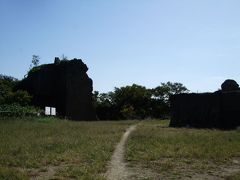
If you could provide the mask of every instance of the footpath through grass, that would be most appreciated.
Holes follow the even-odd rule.
[[[152,176],[165,179],[176,179],[199,178],[197,179],[227,178],[231,179],[240,178],[240,131],[238,130],[227,131],[204,129],[167,128],[169,121],[163,120],[164,121],[157,120],[152,121],[143,121],[133,133],[128,142],[126,158],[129,162],[129,166],[137,167],[150,170],[152,172]]]
[[[38,119],[27,119],[23,120],[19,119],[14,119],[0,120],[0,179],[28,179],[34,177],[49,177],[57,179],[103,179],[103,174],[106,170],[107,163],[110,159],[114,149],[124,131],[134,121],[96,122],[78,122],[47,118],[42,118]]]
[[[115,146],[119,141],[126,128],[137,121],[112,121],[104,122],[100,121],[90,122],[78,122],[47,118],[41,118],[33,119],[29,118],[24,120],[20,119],[0,119],[0,179],[29,179],[37,177],[43,179],[104,179],[103,175],[106,171],[107,164],[112,156]],[[140,173],[145,174],[144,179],[186,179],[190,178],[205,179],[240,179],[240,130],[225,131],[202,129],[167,128],[169,121],[150,120],[148,121],[143,121],[138,125],[137,130],[133,132],[128,140],[126,154],[126,158],[135,171],[138,169],[135,179],[138,179]]]

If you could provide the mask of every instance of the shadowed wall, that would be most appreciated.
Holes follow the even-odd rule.
[[[44,108],[46,106],[56,107],[58,115],[71,119],[76,120],[95,120],[96,116],[95,111],[93,107],[92,96],[92,81],[86,73],[88,69],[81,59],[75,59],[68,61],[61,61],[57,58],[55,58],[55,64],[47,64],[35,67],[29,72],[28,77],[23,80],[20,84],[19,87],[28,91],[33,97],[33,104],[37,106]]]
[[[171,119],[170,126],[175,127],[186,127],[209,128],[214,128],[231,129],[240,126],[240,91],[236,89],[232,91],[231,90],[227,91],[218,91],[214,93],[207,93],[197,94],[193,93],[189,94],[183,94],[175,95],[170,98],[171,106]]]

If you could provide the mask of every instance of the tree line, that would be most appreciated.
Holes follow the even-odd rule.
[[[93,95],[94,103],[96,109],[97,115],[100,120],[136,119],[157,118],[161,118],[168,117],[170,112],[170,104],[169,99],[171,95],[183,93],[188,93],[189,91],[182,83],[178,83],[166,82],[168,83],[163,83],[155,88],[149,89],[143,86],[135,84],[128,86],[113,89],[114,91],[106,93],[99,93],[98,91],[94,91]]]

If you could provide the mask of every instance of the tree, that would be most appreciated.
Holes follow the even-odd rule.
[[[128,104],[126,105],[124,105],[121,110],[121,113],[125,120],[126,119],[136,119],[138,117],[133,106]]]
[[[128,86],[117,88],[115,88],[113,92],[104,93],[100,93],[96,91],[93,94],[93,98],[95,101],[95,105],[97,112],[98,117],[101,119],[142,119],[148,116],[149,116],[150,103],[151,99],[151,93],[146,87],[134,84],[132,86]]]
[[[134,115],[136,119],[141,119],[145,118],[150,115],[150,111],[151,97],[151,91],[149,91],[146,87],[135,84],[131,85],[133,86],[127,86],[119,88],[115,88],[115,90],[112,96],[113,98],[112,100],[116,107],[119,113],[121,118],[130,118]]]
[[[28,75],[29,73],[33,68],[38,66],[40,62],[40,57],[37,55],[32,55],[32,60],[29,68]],[[25,78],[27,75],[26,73]]]
[[[31,96],[28,93],[28,92],[21,90],[16,90],[16,88],[18,81],[16,78],[10,76],[0,75],[0,103],[1,105],[6,104],[18,104],[24,106],[29,104],[31,100]]]
[[[153,93],[153,97],[157,99],[160,99],[167,103],[169,103],[169,99],[171,95],[179,94],[183,93],[187,93],[190,91],[181,83],[176,83],[178,82],[172,83],[173,82],[168,82],[166,83],[161,83],[161,85],[156,87],[157,88],[152,89]]]
[[[32,55],[32,65],[31,63],[32,67],[35,67],[39,65],[40,61],[40,57],[37,55]]]
[[[112,96],[113,92],[105,93],[99,93],[98,91],[94,91],[93,95],[94,103],[96,110],[98,118],[102,120],[109,120],[118,119],[118,111],[117,113],[114,103],[113,105]]]
[[[30,73],[39,68],[40,58],[38,55],[32,55],[32,60],[30,65],[29,70],[27,73],[27,74],[24,75],[24,78],[26,78]]]
[[[6,104],[18,104],[22,106],[26,106],[30,104],[32,98],[27,91],[22,90],[18,90],[15,92],[11,92],[7,98]]]
[[[10,95],[12,92],[14,87],[17,83],[18,81],[17,79],[13,77],[0,74],[0,104],[8,103],[7,102],[7,100]]]
[[[93,93],[93,97],[98,117],[101,119],[109,119],[107,120],[114,119],[114,120],[121,119],[142,119],[150,117],[151,118],[162,118],[168,116],[170,111],[170,106],[169,99],[171,95],[188,92],[188,89],[180,83],[174,83],[169,82],[165,83],[161,83],[161,85],[153,89],[148,89],[145,87],[140,85],[134,84],[130,86],[121,87],[119,88],[115,88],[113,92],[104,93],[100,93],[96,91]]]

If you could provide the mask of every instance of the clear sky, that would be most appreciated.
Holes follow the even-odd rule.
[[[214,91],[218,89],[223,81],[228,78],[234,79],[240,83],[240,0],[235,0],[0,0],[0,73],[13,76],[21,80],[28,70],[33,54],[39,55],[41,64],[53,62],[55,57],[63,54],[69,58],[81,58],[89,67],[88,75],[93,79],[94,89],[103,92],[112,91],[114,87],[129,85],[136,83],[150,88],[158,86],[162,82],[170,81],[183,83],[189,89],[195,92]]]

